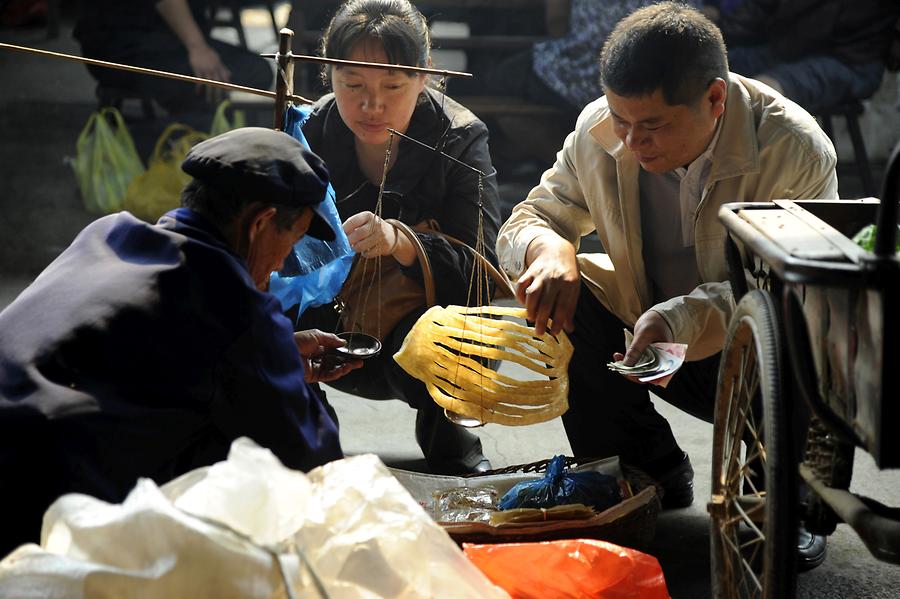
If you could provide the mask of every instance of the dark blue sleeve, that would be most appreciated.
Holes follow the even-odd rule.
[[[243,435],[272,450],[286,466],[305,471],[342,457],[336,425],[311,387],[305,382],[303,362],[295,343],[290,322],[281,314],[278,302],[271,295],[263,294],[250,328],[240,335],[226,351],[217,368],[216,396],[213,400],[212,419],[230,440]]]

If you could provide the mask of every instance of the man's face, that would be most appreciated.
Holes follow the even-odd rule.
[[[659,89],[649,95],[632,97],[620,96],[609,90],[606,95],[613,121],[613,130],[617,136],[635,156],[645,170],[654,173],[663,173],[689,164],[706,149],[714,134],[718,117],[724,112],[726,90],[724,81],[716,79],[699,100],[691,105],[668,105]]]
[[[255,228],[251,233],[247,260],[251,276],[258,288],[265,288],[267,284],[270,273],[281,269],[294,244],[301,239],[308,229],[313,217],[313,210],[307,207],[289,230],[281,230],[273,220],[275,208],[271,208],[263,212],[251,226]]]

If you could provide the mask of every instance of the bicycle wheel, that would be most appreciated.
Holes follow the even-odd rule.
[[[769,292],[754,290],[745,295],[738,305],[730,325],[720,365],[715,411],[712,469],[712,495],[708,507],[711,517],[711,578],[715,597],[749,597],[770,598],[792,597],[795,589],[796,520],[790,468],[796,469],[789,443],[789,416],[783,402],[780,341],[776,310]]]

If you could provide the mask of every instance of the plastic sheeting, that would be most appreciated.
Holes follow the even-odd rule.
[[[327,242],[306,235],[297,242],[286,260],[282,270],[271,274],[269,291],[279,299],[285,311],[299,304],[297,319],[307,308],[328,304],[337,296],[349,273],[355,253],[341,227],[341,221],[335,203],[335,193],[330,183],[323,201],[328,222],[336,232],[335,240]],[[302,125],[310,114],[310,107],[292,107],[287,108],[285,132],[296,138],[306,147],[310,147],[302,131]]]
[[[143,478],[122,504],[110,504],[84,495],[70,494],[58,499],[45,514],[41,546],[23,545],[0,563],[0,596],[26,599],[53,597],[117,597],[125,598],[218,597],[269,598],[280,597],[403,598],[432,597],[507,597],[481,574],[375,456],[367,455],[336,461],[305,474],[286,468],[267,450],[244,438],[234,442],[228,460],[189,473],[161,488]]]

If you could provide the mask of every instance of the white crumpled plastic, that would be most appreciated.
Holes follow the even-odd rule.
[[[373,454],[335,461],[306,474],[285,468],[272,453],[247,439],[235,440],[227,460],[186,474],[161,488],[142,478],[122,504],[109,504],[84,495],[66,495],[57,500],[45,514],[41,547],[25,544],[0,562],[0,597],[34,598],[131,597],[149,598],[198,597],[283,598],[295,597],[376,598],[460,597],[499,598],[508,596],[485,578]]]

